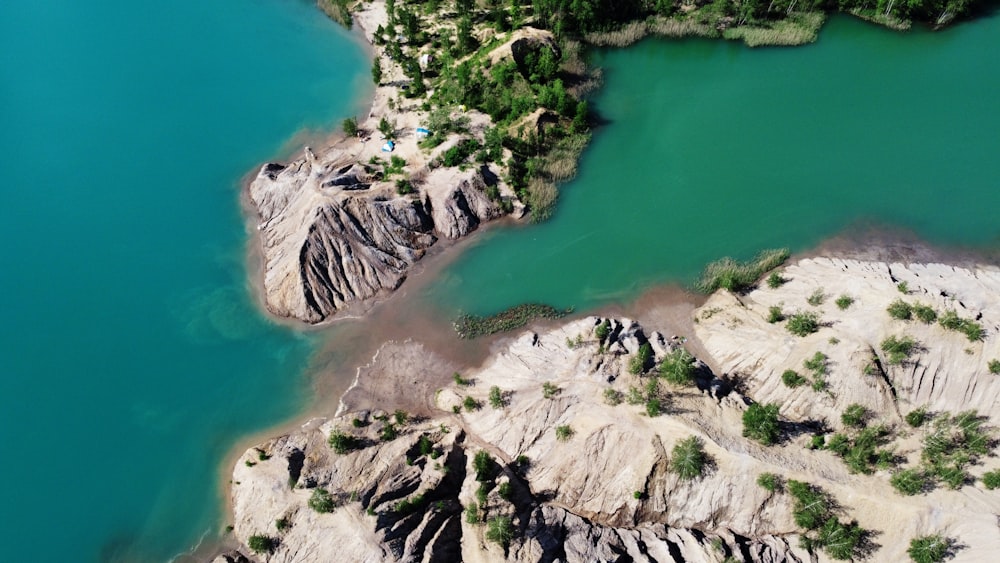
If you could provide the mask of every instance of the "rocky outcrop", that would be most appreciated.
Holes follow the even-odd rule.
[[[245,543],[254,534],[267,534],[277,541],[267,561],[684,561],[825,562],[827,554],[802,549],[789,493],[762,489],[756,478],[765,472],[818,485],[838,501],[838,516],[868,529],[872,561],[904,561],[910,538],[937,532],[958,541],[954,561],[988,560],[1000,547],[995,525],[1000,500],[976,483],[907,497],[893,492],[888,469],[856,474],[831,451],[809,449],[812,428],[843,429],[840,414],[849,402],[867,406],[874,421],[894,427],[894,451],[903,464],[919,459],[920,432],[900,423],[900,416],[920,404],[937,411],[977,408],[995,428],[998,418],[994,389],[998,376],[989,373],[988,360],[1000,357],[1000,272],[994,270],[814,259],[784,269],[785,284],[740,295],[718,293],[696,312],[693,335],[707,354],[691,386],[671,386],[647,374],[686,341],[682,336],[667,338],[626,319],[607,319],[606,339],[595,336],[604,319],[589,317],[541,333],[527,332],[509,342],[461,385],[451,384],[433,393],[432,415],[414,422],[376,410],[310,421],[299,430],[248,450],[233,472],[234,537]],[[937,324],[891,320],[884,308],[899,298],[961,313],[983,325],[987,333],[977,342]],[[767,447],[742,436],[742,415],[753,401],[780,404],[783,441]],[[785,386],[779,375],[820,350],[827,356],[827,389]],[[685,481],[673,469],[673,446],[689,436],[700,440],[709,461],[702,476]],[[777,305],[787,312],[813,309],[822,319],[819,331],[806,337],[792,336],[781,323],[767,323],[769,307]],[[879,343],[887,336],[907,334],[921,343],[918,355],[890,368]],[[309,508],[309,500],[323,488],[339,506],[327,514]],[[338,455],[327,441],[334,432],[354,437],[356,449]],[[641,402],[655,388],[663,404],[658,415]],[[994,456],[968,469],[977,476],[1000,465]],[[636,357],[647,343],[653,357],[637,369]],[[496,529],[509,520],[509,541],[497,541]],[[405,343],[394,343],[393,357],[406,358]],[[414,342],[411,358],[417,362],[427,351]],[[854,300],[844,309],[834,303],[843,294]],[[820,287],[827,297],[807,303]],[[905,296],[896,286],[906,280]]]
[[[399,287],[411,266],[441,237],[453,239],[464,236],[484,222],[503,215],[498,205],[487,197],[482,173],[477,170],[462,172],[450,170],[425,174],[427,187],[422,196],[396,196],[394,186],[381,181],[378,170],[358,164],[335,149],[320,159],[307,147],[303,157],[287,165],[264,164],[248,191],[256,212],[263,257],[265,302],[272,313],[313,323],[322,322],[351,304],[364,304]]]
[[[660,356],[678,345],[629,321],[614,321],[609,339],[601,345],[592,335],[599,319],[589,318],[545,334],[526,333],[476,376],[471,386],[440,390],[436,403],[445,411],[430,420],[400,424],[389,414],[365,411],[334,419],[310,421],[300,430],[249,450],[233,474],[234,523],[236,536],[245,542],[250,535],[265,533],[281,539],[267,561],[615,561],[717,561],[716,554],[733,554],[754,562],[803,561],[787,536],[795,532],[786,508],[768,505],[769,494],[752,484],[757,474],[716,471],[703,482],[682,482],[667,470],[669,448],[679,433],[699,432],[667,417],[648,419],[631,408],[606,405],[601,398],[608,381],[626,377],[628,360],[648,341]],[[515,535],[507,547],[487,538],[487,519],[510,518]],[[311,496],[320,487],[335,496],[339,508],[323,515],[307,507]],[[360,450],[337,455],[326,441],[333,431],[355,436]],[[487,406],[490,386],[501,386],[506,405],[498,410]],[[482,406],[460,416],[443,414],[464,403],[467,395]],[[492,460],[488,478],[478,474],[475,457],[485,451]],[[566,443],[555,438],[555,426],[570,424],[575,434]],[[541,389],[547,383],[560,389],[547,399]],[[400,437],[383,441],[390,426],[402,432]],[[288,528],[277,533],[274,521],[286,519]],[[708,395],[695,400],[717,404]]]

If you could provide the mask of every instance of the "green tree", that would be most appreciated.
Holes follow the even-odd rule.
[[[918,494],[924,491],[928,484],[925,474],[920,469],[914,468],[897,471],[890,479],[891,485],[902,495],[910,496]]]
[[[607,339],[611,332],[611,324],[608,319],[604,319],[595,329],[595,336],[602,342]]]
[[[376,56],[372,64],[371,73],[373,81],[376,86],[380,86],[383,75],[382,66],[381,68],[380,58]]]
[[[672,451],[670,469],[682,479],[688,480],[694,479],[701,476],[707,461],[707,457],[704,451],[702,441],[694,435],[678,442],[674,447]]]
[[[938,563],[944,560],[949,554],[951,547],[951,542],[947,539],[937,534],[914,538],[910,543],[907,553],[915,563]]]
[[[743,436],[756,440],[765,445],[774,444],[778,439],[780,431],[778,419],[779,409],[778,404],[766,404],[754,403],[747,408],[743,415]]]
[[[308,501],[308,506],[317,512],[322,513],[331,513],[336,507],[336,502],[329,492],[329,491],[324,488],[315,488],[312,493]]]
[[[504,405],[504,401],[502,392],[498,386],[491,386],[489,393],[489,403],[493,409],[501,409]]]
[[[333,450],[338,454],[346,454],[361,447],[360,439],[337,429],[330,432],[328,443]]]
[[[758,476],[757,483],[759,486],[770,492],[775,492],[780,489],[782,485],[782,481],[781,477],[773,473],[763,473]]]
[[[354,117],[350,117],[343,120],[342,126],[345,134],[352,137],[357,136],[359,130],[357,122]]]
[[[653,355],[651,346],[647,341],[639,347],[637,354],[630,359],[629,364],[629,372],[637,375],[643,373],[648,367],[652,361]]]
[[[386,139],[393,139],[395,136],[395,125],[389,121],[384,115],[380,120],[378,126],[379,130]]]
[[[248,539],[248,546],[255,554],[272,553],[277,546],[278,540],[269,536],[261,534],[253,534]]]
[[[492,478],[494,471],[494,461],[486,450],[479,450],[473,458],[473,468],[475,472],[477,481],[482,482],[486,481]]]
[[[498,516],[488,520],[486,535],[486,539],[500,545],[506,550],[514,536],[514,532],[512,522],[510,518],[506,516]]]
[[[858,428],[863,427],[868,416],[868,412],[866,408],[859,404],[855,403],[850,405],[849,405],[841,415],[841,420],[844,425]]]
[[[695,359],[685,348],[674,348],[664,359],[660,367],[660,375],[668,382],[675,385],[688,385],[693,383],[695,370],[694,365]]]
[[[841,560],[849,560],[855,555],[855,551],[862,539],[864,532],[856,523],[844,524],[835,517],[829,517],[818,533],[818,543],[823,546],[824,551],[834,559]]]

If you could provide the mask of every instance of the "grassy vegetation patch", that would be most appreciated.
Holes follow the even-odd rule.
[[[707,265],[696,285],[697,290],[704,293],[711,293],[719,289],[726,289],[732,292],[739,292],[751,288],[761,277],[765,273],[783,264],[790,255],[788,249],[772,249],[763,251],[750,261],[742,262],[727,257]]]
[[[560,310],[544,304],[522,304],[509,308],[494,315],[486,316],[463,314],[453,323],[454,328],[461,338],[470,339],[512,330],[526,326],[530,322],[537,319],[558,319],[571,313],[572,309]]]
[[[819,319],[818,314],[811,312],[793,314],[788,320],[786,325],[786,329],[795,336],[804,337],[809,335],[818,331],[819,327]]]
[[[808,44],[815,41],[819,30],[825,21],[826,15],[821,12],[814,12],[800,13],[794,12],[785,19],[772,22],[763,21],[748,25],[726,29],[723,35],[726,39],[735,40],[741,40],[750,47],[767,46],[788,46]]]

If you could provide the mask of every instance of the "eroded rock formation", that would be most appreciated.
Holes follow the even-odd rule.
[[[348,305],[367,302],[399,287],[409,270],[440,237],[453,239],[464,236],[484,222],[503,215],[498,205],[487,197],[483,175],[477,168],[464,172],[451,169],[425,172],[422,184],[428,187],[419,195],[397,196],[393,185],[380,181],[377,169],[361,165],[334,150],[321,159],[307,148],[302,158],[286,165],[265,164],[250,185],[249,196],[256,210],[264,263],[264,291],[267,308],[277,315],[296,318],[311,323],[323,322]]]

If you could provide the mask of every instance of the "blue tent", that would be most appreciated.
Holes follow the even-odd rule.
[[[382,152],[392,152],[394,149],[395,145],[394,141],[390,140],[388,140],[382,147]]]

